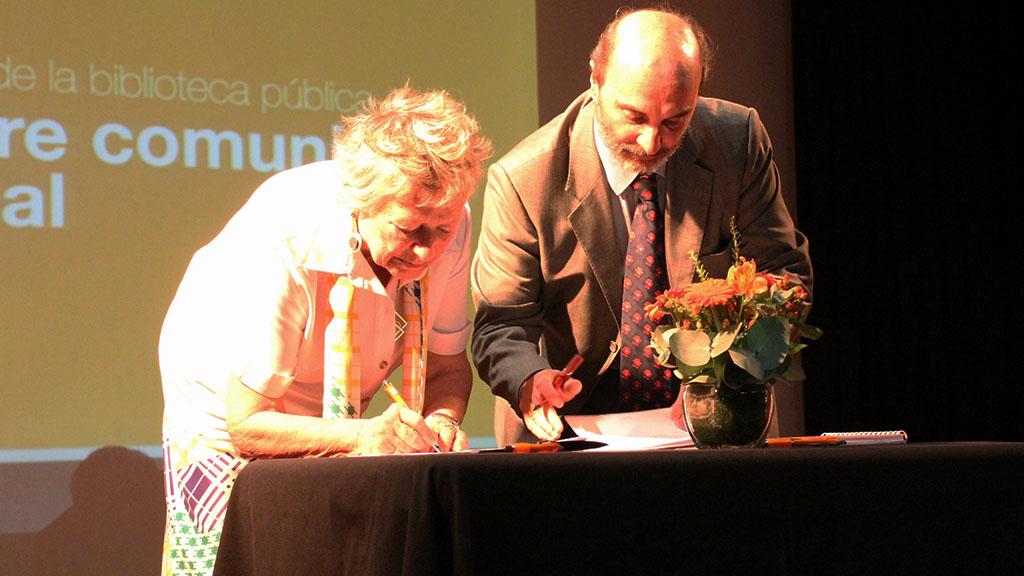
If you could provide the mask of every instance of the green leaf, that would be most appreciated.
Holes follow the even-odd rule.
[[[677,328],[667,325],[657,325],[652,333],[651,341],[655,348],[659,350],[663,347],[667,348],[668,346],[667,342],[668,336],[666,333],[677,330]]]
[[[768,371],[780,366],[786,358],[788,350],[788,343],[789,323],[785,319],[777,318],[761,318],[749,330],[742,346],[753,353],[763,371]]]
[[[711,357],[716,357],[728,350],[732,345],[739,331],[741,324],[737,323],[727,330],[716,334],[712,342],[710,351]]]
[[[690,384],[694,383],[705,384],[709,383],[710,377],[705,374],[695,376],[691,379],[687,380],[682,383],[686,384]]]
[[[787,356],[783,363],[772,371],[767,373],[766,374],[766,380],[768,379],[780,377],[781,374],[785,374],[793,363],[793,356]]]
[[[681,363],[675,366],[677,375],[681,378],[689,378],[698,374],[705,373],[708,369],[708,365],[696,366],[690,366]]]
[[[706,333],[693,330],[678,330],[669,336],[669,344],[673,354],[681,363],[691,366],[703,366],[711,360],[711,339]]]
[[[655,350],[657,362],[661,365],[668,367],[674,367],[671,361],[671,349],[668,343],[668,339],[671,335],[671,333],[679,329],[668,325],[660,325],[654,328],[651,339],[651,347]]]
[[[798,322],[794,323],[798,333],[801,337],[813,340],[817,339],[824,333],[818,328]]]
[[[735,348],[728,351],[731,359],[735,365],[741,368],[759,380],[765,376],[761,366],[757,359],[755,354],[747,350]]]
[[[670,349],[665,349],[665,350],[657,352],[656,359],[657,364],[669,368],[674,368],[675,366],[672,360],[672,355]]]

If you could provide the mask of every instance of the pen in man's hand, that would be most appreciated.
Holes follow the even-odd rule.
[[[553,386],[561,390],[562,386],[566,380],[572,376],[576,369],[583,363],[584,359],[580,354],[574,354],[565,367],[556,376],[553,382]]]
[[[397,390],[389,380],[384,380],[382,384],[383,388],[392,401],[402,407],[408,408],[408,406]],[[437,442],[432,444],[432,448],[434,452],[441,452],[441,448]]]

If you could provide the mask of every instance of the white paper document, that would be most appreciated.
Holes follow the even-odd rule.
[[[591,449],[587,451],[616,451],[647,450],[673,448],[695,448],[694,444],[687,432],[676,427],[670,417],[670,407],[650,410],[596,415],[570,415],[565,417],[568,424],[582,439],[606,443],[603,447]]]

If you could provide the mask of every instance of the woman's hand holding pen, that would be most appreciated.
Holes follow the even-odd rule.
[[[439,442],[438,435],[417,412],[398,404],[392,404],[379,416],[365,420],[358,434],[355,448],[351,454],[382,454],[416,452],[435,452],[434,446]]]
[[[527,428],[540,440],[549,441],[558,439],[563,431],[563,427],[558,411],[582,390],[582,382],[570,376],[583,360],[577,355],[564,370],[547,369],[534,373],[525,381],[520,394],[520,408]]]

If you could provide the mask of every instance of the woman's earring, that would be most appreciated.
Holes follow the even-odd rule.
[[[358,221],[354,212],[352,215],[352,221],[351,234],[349,240],[349,245],[351,252],[355,253],[361,249],[362,241],[361,235],[358,231]]]

